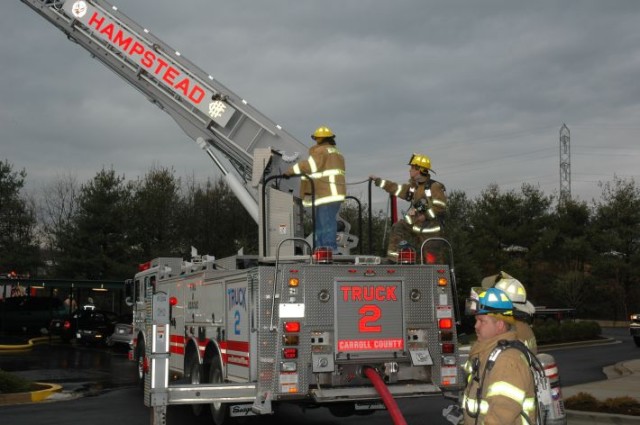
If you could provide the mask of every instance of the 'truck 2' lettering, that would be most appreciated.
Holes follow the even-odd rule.
[[[340,290],[342,293],[342,298],[344,302],[377,301],[383,302],[386,301],[396,301],[398,300],[395,292],[397,287],[392,285],[388,286],[378,285],[354,286],[348,286],[340,286]]]

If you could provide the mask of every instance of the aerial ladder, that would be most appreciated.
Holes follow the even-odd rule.
[[[273,174],[281,174],[286,163],[294,161],[308,148],[237,95],[165,43],[106,1],[21,0],[67,35],[68,39],[79,45],[138,90],[152,103],[171,116],[187,135],[201,147],[218,167],[229,186],[256,223],[260,221],[260,183]],[[281,191],[293,192],[297,183],[293,180],[279,182]]]

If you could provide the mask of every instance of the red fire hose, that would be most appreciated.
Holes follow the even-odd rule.
[[[392,396],[382,379],[374,369],[370,367],[364,367],[363,371],[366,377],[371,381],[379,395],[381,396],[382,400],[390,414],[395,425],[408,425],[402,414],[395,400]]]

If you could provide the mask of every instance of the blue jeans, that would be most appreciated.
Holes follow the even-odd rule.
[[[341,206],[342,202],[334,202],[315,207],[315,220],[314,243],[315,247],[330,247],[333,251],[337,250],[337,244],[336,240],[337,234],[337,215]]]

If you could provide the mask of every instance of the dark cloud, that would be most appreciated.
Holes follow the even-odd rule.
[[[438,176],[450,190],[463,190],[473,197],[492,182],[509,191],[530,182],[549,194],[559,190],[559,129],[564,122],[571,128],[573,194],[585,201],[599,196],[598,180],[638,177],[636,163],[640,87],[636,83],[640,60],[640,8],[635,0],[609,2],[576,0],[523,2],[504,1],[418,0],[390,2],[359,0],[294,1],[289,0],[214,2],[198,0],[179,2],[140,0],[119,5],[121,10],[307,144],[314,128],[323,123],[333,128],[348,162],[349,181],[361,181],[373,172],[400,181],[407,177],[406,163],[412,151],[430,154]],[[173,166],[178,175],[204,178],[217,175],[209,160],[166,115],[20,1],[7,2],[0,17],[1,88],[0,93],[1,157],[26,170],[34,186],[71,171],[84,181],[103,167],[112,167],[133,180],[154,165]]]

